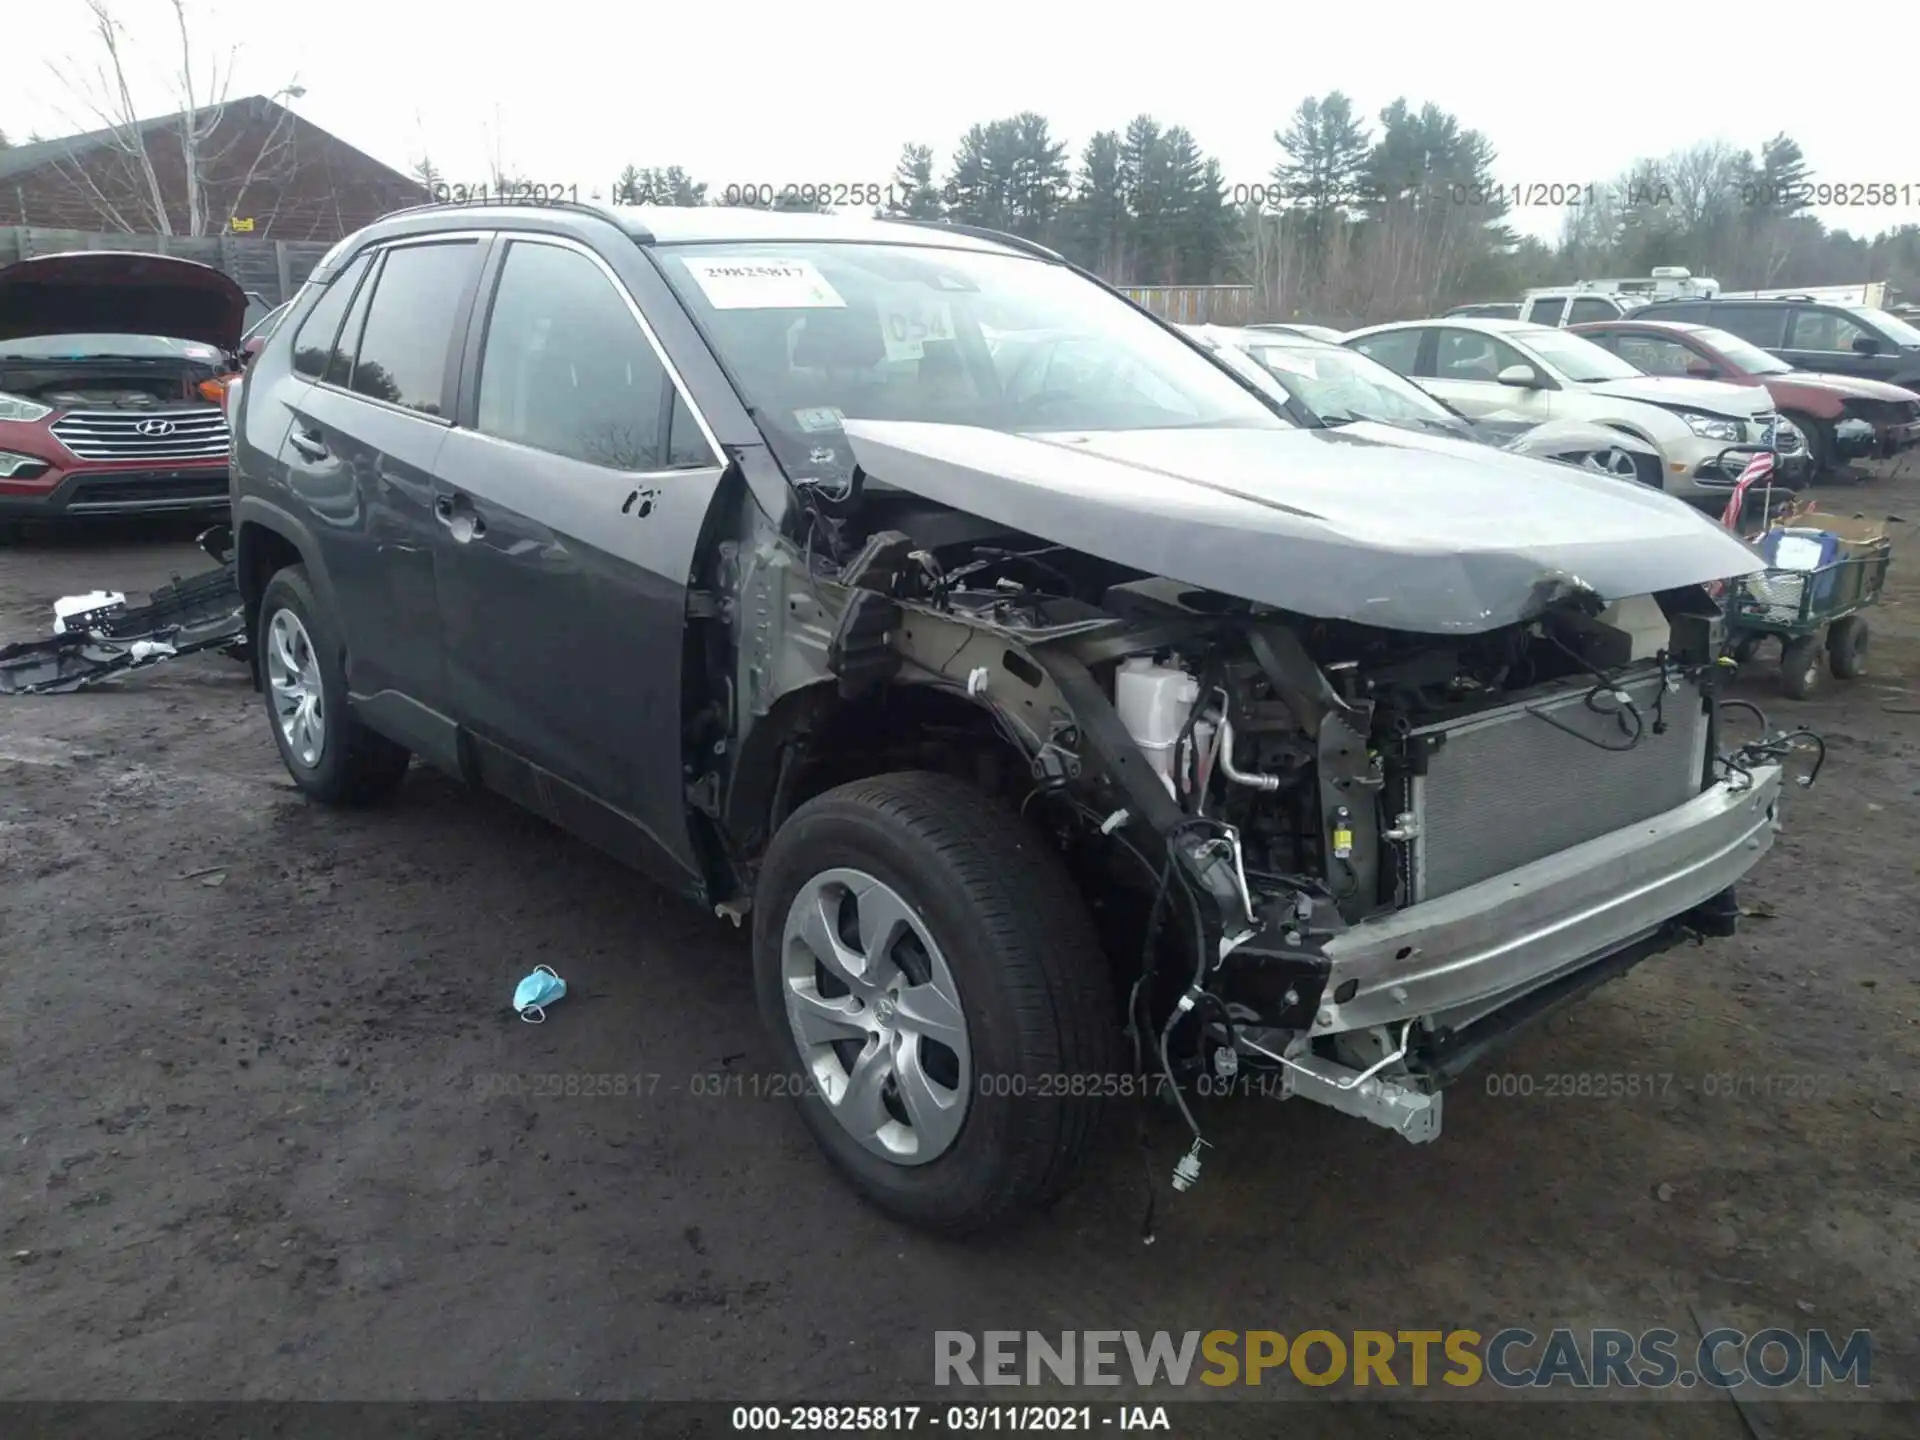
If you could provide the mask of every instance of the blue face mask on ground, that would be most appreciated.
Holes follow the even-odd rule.
[[[544,1023],[544,1008],[564,996],[567,990],[566,982],[549,967],[541,964],[519,983],[513,996],[513,1004],[523,1021],[530,1023]]]

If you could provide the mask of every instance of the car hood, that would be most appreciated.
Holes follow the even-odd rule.
[[[1297,613],[1422,633],[1477,633],[1533,618],[1570,593],[1587,592],[1611,600],[1751,573],[1762,566],[1756,552],[1685,504],[1639,485],[1440,436],[1416,446],[1392,427],[1361,422],[1335,429],[1205,429],[1016,435],[957,425],[849,420],[845,431],[860,469],[873,479],[1028,534],[1147,572]]]
[[[231,352],[238,345],[247,307],[246,294],[235,281],[212,267],[179,258],[132,252],[93,251],[39,256],[0,268],[0,340],[55,334],[148,334],[209,344]]]
[[[1599,382],[1582,387],[1592,392],[1621,398],[1638,400],[1668,408],[1698,410],[1731,417],[1745,418],[1771,410],[1773,404],[1764,389],[1718,381],[1648,375]]]
[[[1901,386],[1862,377],[1796,370],[1785,374],[1767,375],[1765,380],[1816,386],[1847,398],[1904,403],[1920,399],[1920,395]]]

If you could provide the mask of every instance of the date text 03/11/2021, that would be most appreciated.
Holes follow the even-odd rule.
[[[1047,1405],[804,1405],[749,1405],[733,1407],[729,1422],[734,1432],[814,1434],[825,1433],[868,1433],[901,1434],[943,1431],[960,1433],[1091,1432],[1103,1430],[1168,1432],[1174,1428],[1164,1406],[1145,1405],[1081,1406]]]

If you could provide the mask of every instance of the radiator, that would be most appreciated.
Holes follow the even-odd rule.
[[[1664,733],[1655,733],[1655,704],[1663,685],[1657,673],[1622,683],[1644,721],[1640,738],[1627,750],[1603,750],[1582,735],[1607,746],[1625,746],[1630,737],[1615,714],[1597,714],[1586,705],[1587,686],[1417,730],[1414,734],[1445,737],[1430,755],[1427,774],[1413,779],[1409,796],[1416,823],[1410,867],[1414,900],[1438,897],[1680,805],[1701,791],[1707,725],[1699,687],[1683,679],[1663,698]]]

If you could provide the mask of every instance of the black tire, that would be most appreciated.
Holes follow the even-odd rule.
[[[1750,663],[1755,658],[1762,643],[1763,637],[1748,634],[1733,642],[1729,649],[1729,654],[1736,664],[1743,665]]]
[[[943,775],[907,771],[851,782],[816,797],[795,811],[774,835],[758,880],[754,908],[754,959],[759,1002],[783,1070],[809,1078],[798,1094],[802,1116],[829,1160],[871,1203],[903,1221],[950,1235],[982,1230],[1053,1202],[1076,1179],[1104,1108],[1097,1094],[1061,1095],[1074,1076],[1111,1076],[1117,1056],[1117,1022],[1108,967],[1086,908],[1062,864],[1013,810],[966,783]],[[972,1054],[966,1113],[950,1146],[923,1164],[896,1163],[868,1150],[840,1123],[806,1071],[786,1010],[782,941],[788,913],[801,889],[824,871],[842,867],[861,870],[895,890],[919,916],[952,972]]]
[[[1801,413],[1782,411],[1783,416],[1798,428],[1804,437],[1808,453],[1807,485],[1823,484],[1836,477],[1831,473],[1834,465],[1835,441],[1832,426],[1827,422]]]
[[[348,702],[341,644],[335,626],[316,597],[303,566],[295,565],[278,571],[267,585],[255,620],[252,647],[259,660],[262,694],[273,740],[294,782],[307,796],[327,805],[356,806],[376,804],[391,798],[400,787],[410,761],[409,751],[368,728],[353,712]],[[324,742],[314,764],[308,766],[290,746],[277,717],[266,648],[273,617],[282,610],[290,612],[309,636],[321,684],[325,722]]]
[[[1830,672],[1838,680],[1852,680],[1866,674],[1870,634],[1868,623],[1863,616],[1855,614],[1843,617],[1832,624],[1827,631],[1827,655]]]
[[[1782,685],[1785,695],[1795,699],[1807,699],[1814,693],[1820,679],[1822,654],[1819,637],[1814,634],[1795,638],[1784,643],[1781,663]]]

